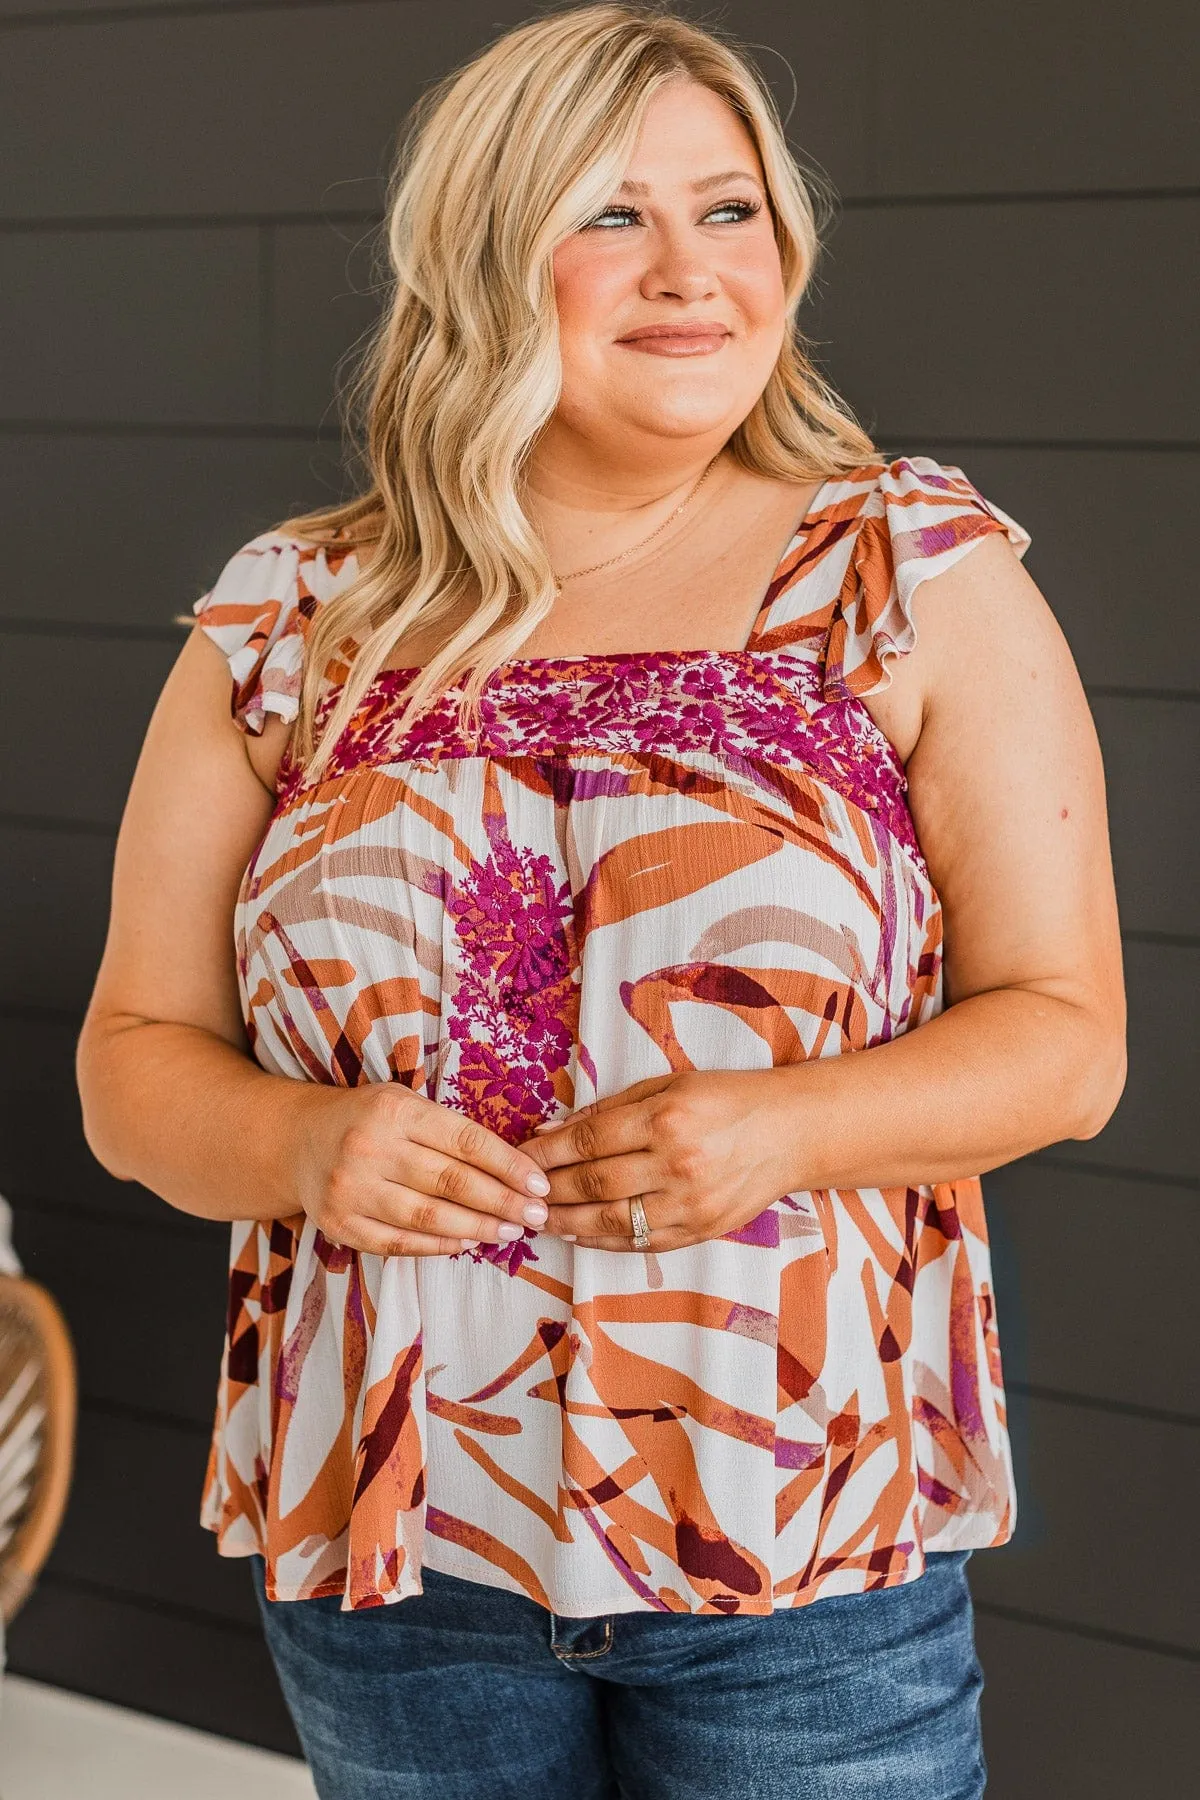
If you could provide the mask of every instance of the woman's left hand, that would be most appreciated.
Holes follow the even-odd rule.
[[[539,1128],[518,1147],[540,1164],[550,1179],[549,1218],[542,1232],[572,1238],[584,1246],[628,1252],[634,1248],[630,1198],[641,1198],[650,1232],[649,1250],[663,1252],[717,1238],[750,1222],[795,1186],[797,1125],[794,1086],[785,1112],[778,1069],[741,1071],[694,1071],[652,1078],[575,1111],[563,1119]]]

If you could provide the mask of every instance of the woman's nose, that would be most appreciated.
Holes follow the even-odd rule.
[[[719,285],[711,265],[691,247],[677,240],[664,240],[651,260],[642,279],[641,292],[646,298],[671,295],[687,300],[703,299],[716,293]]]

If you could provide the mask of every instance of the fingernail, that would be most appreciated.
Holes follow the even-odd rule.
[[[511,1242],[524,1235],[521,1227],[515,1224],[503,1223],[498,1228],[498,1238],[504,1242]]]
[[[550,1190],[550,1181],[542,1171],[538,1170],[530,1173],[526,1178],[526,1188],[533,1193],[543,1195],[548,1194]]]
[[[553,1129],[558,1125],[559,1121],[553,1120],[547,1120],[541,1122],[533,1128],[534,1132],[538,1133]]]
[[[480,1240],[460,1240],[462,1250],[470,1250],[479,1247]]]
[[[573,1243],[577,1241],[577,1237],[576,1234],[566,1234],[560,1233],[559,1236],[565,1241]]]
[[[529,1225],[537,1227],[544,1225],[548,1217],[548,1209],[541,1201],[531,1201],[522,1208],[522,1216]]]

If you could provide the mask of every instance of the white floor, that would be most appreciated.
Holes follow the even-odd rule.
[[[253,1794],[256,1800],[315,1800],[315,1790],[305,1767],[294,1760],[7,1674],[0,1683],[0,1800],[227,1800],[231,1793]]]

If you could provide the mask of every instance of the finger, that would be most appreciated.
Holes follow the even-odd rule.
[[[402,1231],[420,1231],[428,1237],[454,1237],[475,1238],[487,1244],[512,1244],[527,1231],[540,1231],[550,1217],[546,1201],[516,1201],[517,1219],[497,1219],[496,1213],[478,1213],[469,1206],[458,1206],[431,1194],[390,1181],[372,1209],[382,1222]],[[530,1214],[526,1220],[519,1216],[522,1208]]]
[[[505,1222],[520,1228],[509,1234],[509,1242],[527,1226],[539,1229],[545,1224],[548,1209],[547,1198],[518,1192],[470,1164],[446,1156],[423,1145],[410,1144],[405,1160],[405,1182],[388,1183],[388,1189],[411,1198],[414,1192],[424,1202],[440,1203],[445,1211],[445,1219],[421,1228],[447,1233],[461,1229],[465,1235],[497,1240],[497,1225]]]
[[[587,1240],[620,1240],[628,1245],[632,1243],[634,1233],[629,1198],[625,1197],[599,1205],[553,1206],[546,1230],[548,1235],[573,1236],[582,1244]],[[659,1232],[659,1244],[664,1234],[678,1233],[689,1221],[665,1194],[653,1195],[640,1194],[654,1246],[654,1232]]]
[[[650,1115],[643,1101],[592,1112],[577,1112],[556,1128],[535,1134],[524,1147],[542,1170],[558,1168],[574,1163],[648,1148],[650,1133]]]
[[[408,1256],[455,1255],[465,1250],[462,1238],[440,1236],[404,1229],[383,1221],[365,1217],[355,1217],[343,1228],[342,1247],[382,1257]]]
[[[617,1236],[582,1238],[578,1240],[577,1249],[599,1249],[611,1252],[620,1252],[638,1254],[659,1254],[705,1241],[694,1234],[676,1230],[663,1230],[650,1233],[650,1243],[640,1252],[630,1236]]]
[[[624,1208],[627,1216],[630,1197],[658,1191],[663,1178],[663,1171],[659,1162],[646,1151],[571,1164],[552,1172],[549,1218],[545,1229],[553,1232],[561,1215],[568,1210],[604,1206]],[[571,1226],[563,1224],[562,1230],[572,1230]]]
[[[524,1197],[543,1197],[548,1190],[546,1179],[536,1160],[525,1150],[511,1146],[488,1128],[440,1103],[428,1101],[405,1120],[405,1135],[410,1143],[418,1144],[490,1175],[513,1192]]]

